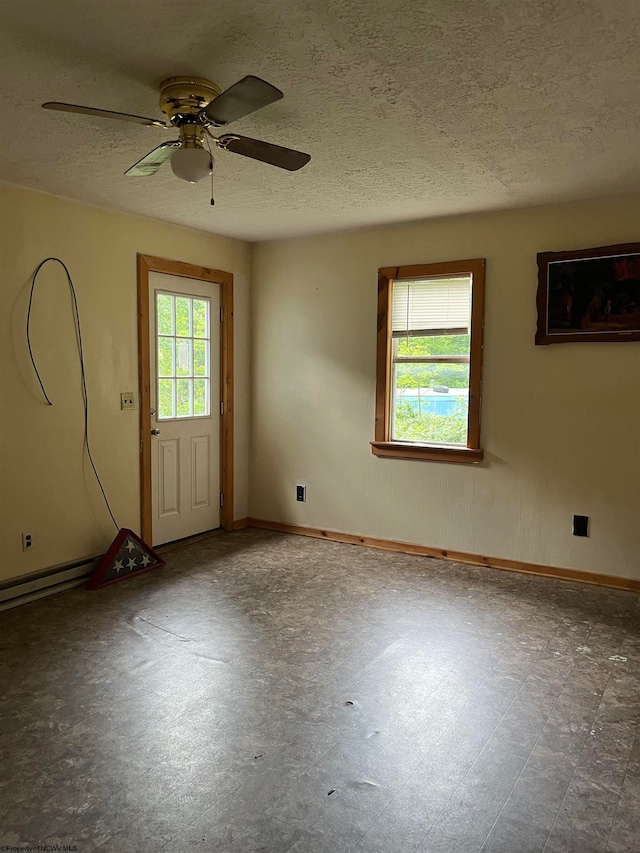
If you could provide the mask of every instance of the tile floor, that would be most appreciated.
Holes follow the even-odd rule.
[[[634,594],[255,530],[215,537],[167,553],[168,566],[95,593],[77,589],[1,614],[0,845],[74,845],[77,851],[200,853],[326,853],[532,853],[640,851],[640,608]]]

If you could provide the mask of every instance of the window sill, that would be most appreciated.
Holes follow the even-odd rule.
[[[442,446],[412,443],[371,441],[371,452],[378,457],[387,458],[422,460],[472,464],[477,464],[483,460],[483,450],[474,448]]]

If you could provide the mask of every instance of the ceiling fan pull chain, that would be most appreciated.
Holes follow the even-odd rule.
[[[214,182],[213,173],[214,163],[214,159],[211,148],[211,144],[207,136],[210,136],[215,139],[211,133],[205,128],[206,134],[204,138],[205,143],[207,147],[210,157],[210,162],[211,192],[211,197],[210,202],[211,206],[215,206],[214,193]]]

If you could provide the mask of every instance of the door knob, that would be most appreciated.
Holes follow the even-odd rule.
[[[160,434],[160,429],[156,428],[152,429],[151,430],[151,434],[156,436]]]

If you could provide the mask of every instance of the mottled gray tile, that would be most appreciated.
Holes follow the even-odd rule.
[[[333,795],[327,798],[329,807],[312,823],[312,829],[334,838],[336,849],[346,849],[356,844],[392,800],[392,795],[389,789],[364,779],[360,779],[349,783]]]
[[[286,853],[298,841],[305,836],[305,831],[299,828],[267,816],[262,816],[254,822],[249,830],[224,848],[226,853]]]
[[[183,829],[191,824],[201,815],[211,807],[212,794],[203,789],[202,784],[198,784],[179,789],[153,806],[119,832],[103,843],[102,848],[112,853],[151,853],[169,844]]]
[[[619,853],[637,835],[640,792],[638,721],[640,610],[632,594],[261,531],[219,536],[167,551],[167,568],[90,595],[79,588],[4,614],[0,643],[0,762],[0,811],[5,843],[76,843],[83,851],[232,851],[400,853],[419,847],[456,853],[480,847],[537,853],[544,834],[553,827],[550,846],[601,843],[610,822],[610,853]],[[615,652],[628,661],[609,660]]]
[[[635,763],[630,763],[623,784],[613,821],[607,849],[607,853],[628,853],[638,848],[638,840],[640,836],[640,767]]]
[[[314,767],[301,776],[289,782],[273,794],[266,809],[268,815],[296,826],[310,826],[329,805],[329,794],[331,782],[331,775],[318,770]]]
[[[618,793],[597,783],[585,769],[576,771],[563,800],[558,815],[550,833],[546,848],[549,853],[587,853],[604,853],[610,834],[618,801]]]
[[[447,853],[451,850],[463,852],[479,850],[490,832],[525,763],[525,759],[519,755],[507,752],[500,748],[484,750],[456,790],[428,833],[418,849],[424,853]]]
[[[532,752],[505,804],[503,814],[504,818],[549,830],[554,822],[574,772],[576,760],[537,746]]]
[[[621,790],[628,764],[626,757],[611,755],[592,745],[589,741],[581,752],[576,773],[588,776],[596,784],[617,793]]]
[[[548,829],[529,825],[520,821],[506,818],[500,816],[493,826],[481,849],[481,853],[540,853],[544,850],[548,835]]]

